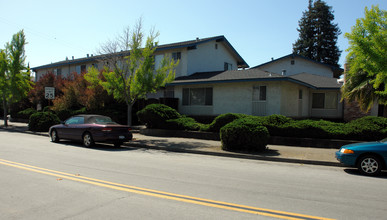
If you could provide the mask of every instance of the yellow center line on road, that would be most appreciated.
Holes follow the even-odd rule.
[[[0,158],[0,164],[29,171],[52,176],[59,178],[66,179],[98,186],[122,191],[145,195],[155,197],[189,203],[200,205],[241,212],[283,219],[300,220],[298,219],[323,220],[332,220],[327,218],[313,216],[281,211],[261,208],[230,203],[200,198],[177,194],[160,191],[133,186],[87,177],[76,174],[72,174],[24,164],[6,160]]]

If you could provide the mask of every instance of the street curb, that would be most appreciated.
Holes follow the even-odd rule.
[[[211,156],[216,156],[232,158],[244,159],[257,160],[277,162],[296,163],[300,164],[319,165],[326,166],[343,167],[345,166],[337,162],[321,161],[307,160],[287,158],[270,157],[257,155],[246,154],[238,153],[216,152],[207,151],[193,150],[173,148],[169,148],[153,146],[131,142],[122,144],[123,147],[129,147],[142,148],[156,150],[162,150],[170,152],[181,153],[186,153]],[[49,137],[48,133],[37,132],[20,130],[16,128],[8,128],[0,127],[1,130],[6,130],[12,132],[16,132],[36,135]]]
[[[300,164],[319,165],[326,166],[343,167],[345,166],[337,162],[321,161],[307,160],[287,158],[281,158],[269,157],[257,155],[243,154],[239,153],[215,152],[207,151],[193,150],[181,149],[152,146],[130,142],[123,145],[130,147],[143,148],[157,150],[162,150],[170,152],[181,153],[186,153],[202,155],[213,156],[219,156],[223,157],[243,159],[258,160],[277,162],[296,163]]]

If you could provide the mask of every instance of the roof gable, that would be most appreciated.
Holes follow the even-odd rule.
[[[255,68],[262,68],[267,65],[269,65],[288,59],[293,59],[297,58],[302,59],[315,64],[318,65],[329,68],[333,73],[333,75],[335,78],[339,78],[339,77],[343,72],[344,71],[342,68],[328,64],[325,64],[311,59],[294,53],[287,55],[259,65],[252,67],[252,69]]]

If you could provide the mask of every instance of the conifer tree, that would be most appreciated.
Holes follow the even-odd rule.
[[[309,0],[308,10],[304,11],[302,17],[299,22],[299,38],[293,45],[293,53],[301,55],[316,61],[339,67],[338,63],[341,52],[337,45],[337,39],[341,32],[337,24],[333,24],[334,17],[332,7],[328,6],[324,1],[318,0],[313,3],[313,1]]]

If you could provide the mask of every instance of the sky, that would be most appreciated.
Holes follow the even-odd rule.
[[[33,67],[62,61],[73,56],[77,59],[84,57],[88,54],[96,55],[100,45],[122,33],[123,29],[129,26],[134,26],[137,20],[142,16],[144,28],[147,34],[152,27],[160,33],[158,39],[159,45],[222,35],[228,40],[247,63],[251,67],[285,56],[292,53],[292,46],[299,37],[298,28],[298,23],[308,5],[308,0],[197,0],[193,1],[167,0],[162,1],[156,0],[111,0],[107,1],[97,0],[69,0],[65,1],[45,0],[0,0],[0,49],[4,48],[6,43],[11,41],[13,35],[23,29],[28,43],[25,48],[27,57],[26,61]],[[338,64],[343,67],[347,53],[348,41],[343,34],[351,31],[351,27],[356,24],[356,19],[364,17],[364,9],[378,4],[380,9],[387,10],[387,0],[325,0],[326,4],[332,7],[335,18],[334,23],[337,23],[342,33],[339,37],[337,44],[342,53]]]

